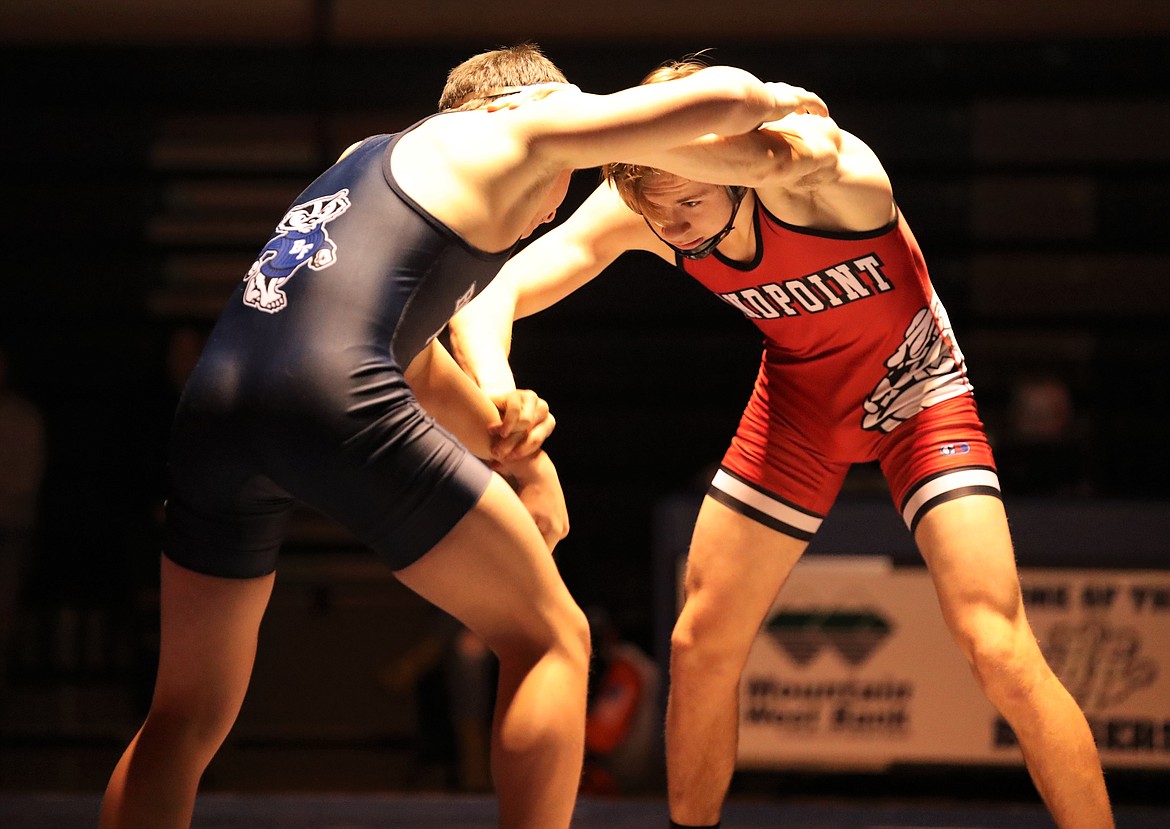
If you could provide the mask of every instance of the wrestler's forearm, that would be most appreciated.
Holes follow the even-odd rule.
[[[406,378],[423,408],[479,458],[491,458],[491,435],[488,429],[501,423],[499,412],[486,394],[462,371],[448,352],[439,342],[435,341],[412,362],[406,373]]]
[[[515,304],[509,296],[489,293],[490,287],[451,320],[449,327],[451,345],[454,359],[478,386],[489,393],[502,393],[516,389],[515,379],[508,360]]]

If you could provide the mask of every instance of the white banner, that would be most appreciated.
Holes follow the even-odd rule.
[[[740,768],[826,767],[873,768],[899,763],[1022,764],[1012,733],[983,695],[943,623],[929,575],[924,568],[892,568],[884,557],[807,557],[795,569],[766,618],[750,654],[741,685]],[[1105,767],[1170,768],[1170,571],[1026,569],[1020,571],[1029,618],[1049,662],[1089,717]]]

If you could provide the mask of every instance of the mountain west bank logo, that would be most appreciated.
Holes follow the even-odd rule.
[[[769,617],[762,631],[799,668],[808,667],[821,653],[832,652],[847,665],[844,676],[839,666],[821,671],[811,670],[797,677],[783,671],[761,671],[746,677],[741,715],[743,724],[810,736],[835,735],[861,739],[902,736],[910,731],[911,705],[915,690],[913,680],[895,677],[868,678],[853,671],[868,660],[894,631],[890,620],[869,608],[818,610],[782,610]]]
[[[795,665],[802,667],[808,665],[821,653],[827,650],[835,653],[849,665],[855,667],[864,663],[893,632],[893,626],[890,621],[872,609],[863,608],[858,610],[839,609],[827,610],[783,610],[772,615],[765,623],[764,632],[788,657]]]

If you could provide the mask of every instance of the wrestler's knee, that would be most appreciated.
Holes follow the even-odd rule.
[[[161,703],[156,700],[147,717],[143,733],[163,737],[168,745],[178,746],[183,756],[201,759],[204,765],[208,764],[226,738],[236,719],[238,708],[230,705],[219,706],[205,699],[187,699]]]
[[[583,675],[587,674],[591,655],[591,646],[589,626],[585,613],[575,604],[570,602],[550,613],[539,626],[524,626],[521,631],[496,638],[488,643],[502,663],[512,663],[521,666],[533,665],[544,659],[554,658],[562,662],[567,668]]]
[[[1026,621],[1021,614],[1007,614],[998,609],[983,607],[968,613],[956,627],[956,640],[981,688],[991,697],[1001,700],[1026,697],[1049,670],[1044,658]]]
[[[728,607],[721,610],[702,600],[689,601],[673,629],[671,639],[671,676],[681,677],[688,673],[699,672],[709,677],[725,676],[733,679],[739,676],[754,638],[756,626],[737,623],[729,617],[733,615]]]
[[[575,603],[568,613],[566,620],[562,623],[557,640],[559,649],[563,651],[572,664],[582,672],[587,674],[592,652],[590,629],[586,615]]]

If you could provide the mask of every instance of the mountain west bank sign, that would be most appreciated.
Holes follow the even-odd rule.
[[[929,576],[924,568],[892,568],[884,558],[808,557],[797,566],[767,616],[749,656],[741,685],[740,768],[780,768],[790,766],[879,767],[892,763],[1022,764],[1014,736],[982,693],[943,623]],[[1030,622],[1052,667],[1086,712],[1106,767],[1170,768],[1170,572],[1042,569],[1020,571]]]

